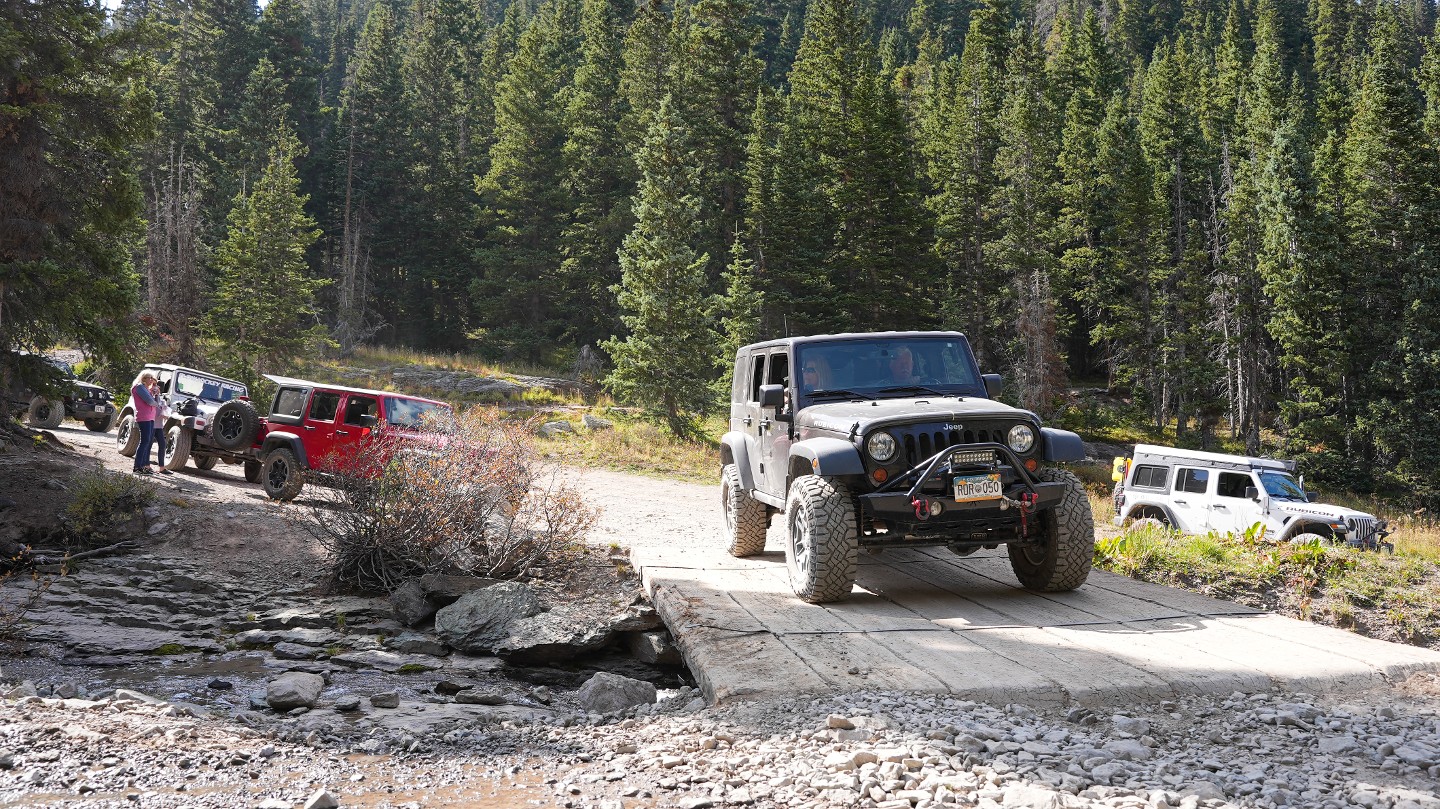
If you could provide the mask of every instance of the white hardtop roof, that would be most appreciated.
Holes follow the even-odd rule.
[[[1136,444],[1134,451],[1134,457],[1137,463],[1141,460],[1141,456],[1156,456],[1169,459],[1202,461],[1217,464],[1240,465],[1258,469],[1268,469],[1286,472],[1295,472],[1296,461],[1227,454],[1145,444]]]

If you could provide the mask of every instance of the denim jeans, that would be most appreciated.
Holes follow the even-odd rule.
[[[134,458],[134,471],[138,471],[149,465],[151,452],[154,436],[154,421],[137,421],[134,427],[140,431],[140,440]]]

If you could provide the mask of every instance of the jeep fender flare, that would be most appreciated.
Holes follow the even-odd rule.
[[[1163,514],[1165,522],[1172,527],[1178,524],[1172,511],[1166,505],[1150,502],[1140,502],[1128,506],[1122,519],[1141,519],[1136,513],[1148,510],[1157,511]]]
[[[1051,462],[1083,461],[1086,456],[1083,442],[1077,434],[1073,432],[1044,426],[1041,430],[1043,443],[1043,460]]]
[[[755,488],[749,456],[750,437],[740,432],[732,431],[727,433],[722,437],[721,448],[721,456],[722,466],[733,463],[737,467],[741,480],[742,488],[748,492],[754,492]]]
[[[858,450],[850,441],[827,437],[821,437],[800,441],[790,445],[789,480],[805,474],[813,474],[826,477],[837,477],[865,475],[865,468]]]
[[[258,457],[263,460],[269,453],[278,448],[286,448],[291,450],[305,469],[310,468],[304,445],[297,434],[283,432],[270,432],[266,435]]]

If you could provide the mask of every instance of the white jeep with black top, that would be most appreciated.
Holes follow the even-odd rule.
[[[792,590],[804,601],[819,603],[845,599],[856,580],[858,550],[943,545],[961,556],[1005,544],[1015,575],[1026,588],[1044,591],[1074,590],[1088,578],[1094,547],[1093,517],[1082,485],[1073,474],[1049,464],[1084,459],[1083,445],[1075,433],[1043,427],[1035,414],[996,401],[1001,377],[980,372],[965,336],[952,332],[891,332],[784,338],[740,348],[734,366],[729,429],[721,444],[721,492],[731,554],[740,557],[762,553],[771,516],[786,514],[786,558]]]
[[[1117,462],[1114,523],[1121,526],[1128,521],[1153,521],[1188,534],[1241,534],[1259,525],[1269,541],[1304,541],[1315,539],[1369,549],[1393,551],[1393,544],[1384,541],[1390,532],[1386,522],[1371,514],[1340,506],[1315,502],[1316,493],[1304,491],[1303,480],[1295,479],[1295,461],[1138,444],[1131,459],[1121,465]]]

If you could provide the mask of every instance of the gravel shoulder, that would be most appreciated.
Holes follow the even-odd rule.
[[[1147,807],[1440,807],[1440,681],[1427,675],[1381,690],[1337,698],[1289,693],[1237,694],[1132,705],[1119,712],[983,704],[930,695],[864,692],[834,698],[708,707],[688,688],[663,689],[659,703],[609,714],[588,714],[560,694],[551,704],[461,705],[401,685],[404,709],[343,712],[324,706],[286,716],[255,708],[248,699],[207,696],[179,669],[208,655],[198,651],[136,669],[126,685],[150,700],[102,684],[87,688],[82,669],[21,657],[0,660],[0,806],[294,807],[351,806],[708,807]],[[157,521],[169,524],[116,575],[148,583],[160,603],[136,606],[136,618],[175,619],[165,601],[185,576],[195,594],[182,603],[219,602],[228,613],[278,611],[293,600],[316,602],[316,550],[302,541],[282,506],[271,504],[231,466],[164,477]],[[567,472],[604,511],[592,539],[598,546],[714,542],[721,524],[715,489],[613,473]],[[13,477],[19,453],[0,454],[0,492],[18,502],[6,514],[30,520],[47,485],[78,465],[40,452],[46,474],[30,476],[22,493]],[[66,427],[55,434],[107,468],[127,469],[110,440]],[[392,683],[382,672],[337,673],[328,687],[358,693]],[[23,678],[35,683],[34,694],[13,687]],[[232,680],[249,676],[240,657]]]

